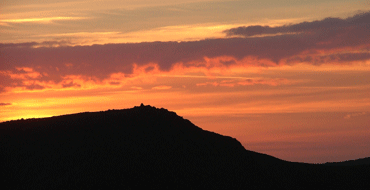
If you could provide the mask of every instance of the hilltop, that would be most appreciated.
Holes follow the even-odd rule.
[[[142,189],[241,189],[275,189],[279,188],[290,189],[365,189],[369,187],[370,165],[346,166],[317,165],[289,162],[267,155],[247,150],[234,138],[225,136],[201,129],[175,113],[162,108],[142,105],[130,109],[89,112],[46,118],[11,121],[0,123],[0,151],[2,172],[2,184],[6,184],[7,188],[68,189],[109,188]]]

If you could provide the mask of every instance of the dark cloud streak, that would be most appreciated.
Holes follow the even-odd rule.
[[[365,12],[346,19],[334,18],[328,18],[318,21],[308,22],[304,22],[296,24],[280,26],[278,27],[263,26],[257,25],[244,27],[232,28],[223,32],[229,36],[242,36],[249,37],[257,35],[275,34],[282,33],[323,33],[328,32],[335,33],[339,33],[347,28],[354,27],[358,27],[363,29],[366,31],[370,31],[370,12]]]

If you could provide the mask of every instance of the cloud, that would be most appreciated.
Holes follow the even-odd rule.
[[[301,62],[310,63],[315,65],[319,65],[327,63],[336,63],[343,64],[350,63],[356,61],[362,61],[369,60],[370,58],[370,53],[366,52],[366,53],[361,52],[357,53],[358,52],[355,52],[351,53],[342,53],[327,55],[301,55],[293,56],[290,58],[286,59],[286,63],[288,64],[292,64]]]
[[[356,113],[346,114],[348,115],[344,116],[344,119],[349,119],[355,117],[364,116],[362,115],[367,115],[367,113],[365,112],[358,112],[360,113]]]
[[[4,106],[13,105],[10,103],[4,103],[0,102],[0,106]]]
[[[160,90],[165,90],[170,89],[173,87],[171,86],[162,85],[160,86],[156,86],[151,89]]]
[[[368,61],[370,57],[370,11],[346,19],[334,18],[329,18],[319,21],[307,22],[291,25],[275,27],[265,26],[253,26],[236,28],[225,31],[228,36],[239,35],[244,37],[234,37],[182,42],[150,42],[96,45],[86,46],[68,46],[68,41],[48,41],[41,43],[0,44],[0,79],[3,83],[1,92],[8,87],[20,87],[28,89],[40,89],[47,88],[52,84],[62,87],[83,87],[82,82],[89,81],[101,83],[106,80],[111,85],[118,86],[123,78],[129,78],[133,76],[136,68],[143,68],[141,72],[145,73],[168,72],[173,70],[190,68],[199,69],[203,71],[217,68],[221,70],[235,66],[242,67],[274,67],[286,64],[293,65],[299,63],[303,63],[315,65],[326,64],[341,64],[346,65],[358,62]],[[116,73],[121,73],[118,78],[111,77]],[[69,80],[67,76],[75,76]]]
[[[40,90],[45,89],[45,87],[38,84],[30,84],[32,85],[27,85],[25,86],[27,90]]]
[[[144,88],[140,87],[134,86],[130,88],[133,88],[131,89],[138,90],[142,90]]]
[[[319,38],[321,34],[322,35],[327,34],[327,35],[332,34],[338,35],[349,31],[345,31],[353,26],[356,30],[363,29],[368,32],[370,21],[370,12],[365,12],[346,19],[334,18],[328,18],[318,21],[308,22],[304,22],[296,24],[287,25],[274,27],[266,26],[255,25],[251,26],[245,26],[229,29],[224,31],[228,36],[232,36],[237,35],[246,37],[250,37],[259,35],[288,34],[301,34],[318,35]],[[325,37],[324,35],[320,37]]]
[[[78,88],[82,86],[79,84],[77,84],[72,81],[71,82],[62,84],[62,87],[65,88],[74,87],[78,87]]]
[[[294,56],[300,56],[309,55],[315,60],[316,56],[325,57],[327,61],[340,61],[345,62],[369,60],[370,40],[369,34],[370,32],[370,12],[366,12],[346,19],[336,18],[327,18],[322,20],[274,27],[257,25],[251,26],[244,26],[223,31],[228,37],[237,36],[241,36],[252,41],[261,42],[253,46],[256,47],[256,55],[269,58],[277,63],[283,59],[288,59]],[[259,51],[262,43],[266,51],[270,55],[264,55]],[[324,61],[310,62],[308,58],[307,62],[316,64]],[[296,61],[302,61],[300,58]]]
[[[270,79],[256,79],[248,78],[250,79],[234,80],[228,80],[216,81],[200,83],[197,83],[196,86],[213,86],[218,87],[216,86],[227,87],[244,86],[259,85],[267,85],[271,86],[286,85],[296,83],[292,81],[290,81],[287,79],[282,78]]]
[[[50,23],[55,21],[68,20],[76,20],[87,19],[84,17],[44,17],[42,18],[31,18],[13,19],[6,19],[0,20],[0,24],[2,25],[6,25],[12,23]]]

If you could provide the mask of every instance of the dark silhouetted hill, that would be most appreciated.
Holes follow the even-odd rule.
[[[349,160],[340,162],[329,162],[325,163],[326,165],[339,166],[351,166],[366,165],[370,165],[370,157],[366,157],[368,158],[362,158],[353,160]]]
[[[246,150],[236,139],[204,130],[194,125],[189,121],[165,109],[158,109],[154,107],[141,105],[130,109],[82,113],[38,119],[19,120],[0,123],[0,140],[1,186],[7,189],[113,189],[248,189],[368,189],[370,185],[370,165],[352,166],[340,166],[318,165],[288,162],[266,155]]]

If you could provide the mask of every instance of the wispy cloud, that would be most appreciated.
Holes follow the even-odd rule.
[[[134,86],[132,87],[131,88],[131,89],[138,90],[142,90],[144,88],[140,87]]]
[[[13,105],[10,103],[4,103],[0,102],[0,106],[4,106]]]
[[[172,86],[160,85],[161,86],[156,86],[151,89],[160,90],[167,90],[172,88]]]
[[[350,119],[350,118],[362,116],[367,115],[367,113],[365,112],[361,112],[357,113],[351,113],[344,116],[344,119]]]
[[[76,20],[87,19],[86,17],[44,17],[40,18],[30,18],[6,19],[0,20],[0,24],[5,25],[3,24],[20,23],[50,23],[54,21],[72,20]]]
[[[62,46],[93,45],[99,44],[101,45],[113,43],[134,43],[147,42],[166,41],[164,42],[173,41],[196,41],[208,38],[223,38],[224,34],[222,33],[225,29],[237,26],[238,25],[202,25],[181,25],[161,27],[151,29],[125,32],[121,31],[113,31],[91,32],[74,32],[56,33],[33,35],[30,37],[39,43],[33,47],[53,47]],[[53,42],[53,46],[48,45]],[[56,39],[53,41],[49,40],[51,39]]]
[[[210,81],[202,83],[197,83],[196,86],[213,86],[218,87],[216,86],[225,87],[246,86],[255,85],[265,85],[274,86],[292,84],[297,82],[290,81],[287,79],[280,78],[274,79],[257,79],[247,78],[249,79],[233,80],[228,80],[214,81]]]

